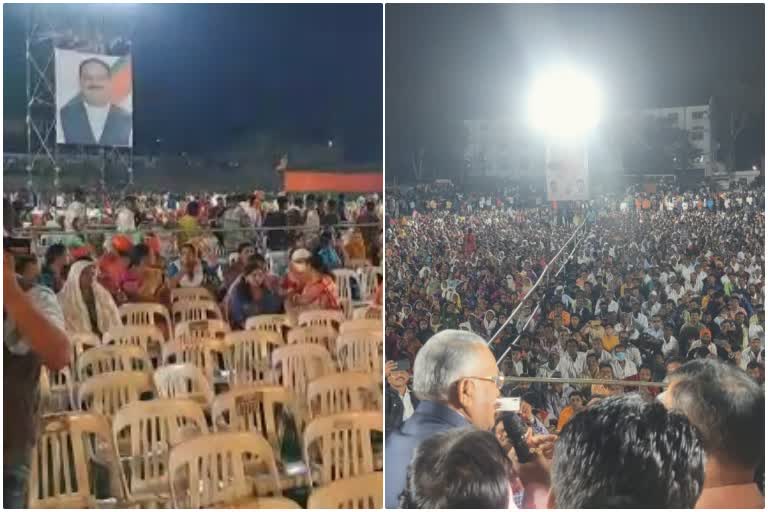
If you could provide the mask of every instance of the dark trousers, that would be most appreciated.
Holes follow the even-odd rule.
[[[23,464],[10,464],[4,466],[4,479],[3,502],[3,507],[7,509],[20,509],[27,508],[27,498],[29,479],[29,467]]]

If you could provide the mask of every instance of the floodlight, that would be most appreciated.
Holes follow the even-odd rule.
[[[584,73],[567,68],[544,73],[534,81],[528,100],[530,122],[535,128],[554,138],[580,138],[586,136],[599,122],[601,111],[601,100],[598,88],[594,81]]]

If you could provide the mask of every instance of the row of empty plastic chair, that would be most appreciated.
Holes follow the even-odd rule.
[[[110,499],[113,506],[196,508],[234,505],[238,507],[300,508],[282,497],[286,481],[285,466],[280,463],[273,443],[258,431],[210,431],[202,409],[192,401],[162,399],[132,403],[120,410],[111,423],[105,417],[91,413],[70,413],[43,417],[40,436],[32,455],[29,503],[30,508],[93,508]],[[354,412],[334,415],[311,421],[303,435],[302,456],[310,486],[314,487],[309,499],[309,508],[369,508],[381,506],[381,453],[375,453],[373,438],[382,435],[382,416],[380,412]]]
[[[150,303],[131,303],[122,305],[119,309],[122,322],[126,326],[158,326],[168,325],[168,333],[173,333],[172,327],[186,322],[206,320],[218,320],[222,322],[222,329],[229,329],[223,321],[222,314],[216,303],[210,300],[189,300],[172,304],[172,315],[163,305]],[[321,310],[310,310],[299,313],[295,325],[300,327],[304,326],[340,324],[350,318],[342,312]],[[374,306],[364,306],[354,310],[351,319],[381,319],[381,308]],[[291,315],[264,315],[255,318],[264,317],[264,322],[268,318],[269,326],[292,327]],[[246,329],[254,328],[255,324],[246,324]]]
[[[154,364],[146,345],[127,343],[95,346],[88,348],[81,344],[73,361],[73,367],[54,374],[53,383],[47,371],[41,373],[41,387],[44,398],[50,403],[53,394],[63,393],[69,397],[69,406],[49,407],[48,410],[64,410],[77,408],[79,401],[72,400],[84,389],[90,389],[86,382],[101,375],[118,372],[159,373],[181,372],[180,364],[187,376],[194,372],[194,381],[204,382],[211,394],[216,383],[226,384],[230,388],[259,383],[284,384],[301,398],[305,396],[309,382],[315,378],[343,371],[359,372],[373,377],[377,382],[381,382],[383,337],[380,331],[362,328],[350,330],[338,335],[331,329],[324,327],[310,327],[290,330],[287,344],[283,343],[281,335],[275,332],[250,330],[228,333],[221,339],[202,339],[194,342],[174,341],[162,344],[160,358]]]

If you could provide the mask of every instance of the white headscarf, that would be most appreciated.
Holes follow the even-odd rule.
[[[77,261],[72,265],[65,283],[58,296],[64,315],[66,330],[72,333],[93,333],[89,311],[80,288],[80,276],[85,269],[95,264],[89,261]],[[96,308],[98,330],[103,334],[113,327],[122,325],[118,309],[111,294],[94,278],[92,286]]]

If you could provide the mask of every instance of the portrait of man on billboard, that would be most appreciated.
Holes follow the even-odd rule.
[[[75,144],[113,146],[130,146],[132,131],[132,113],[112,102],[112,69],[105,61],[95,57],[91,57],[82,61],[78,68],[79,93],[63,106],[59,112],[64,144]]]

